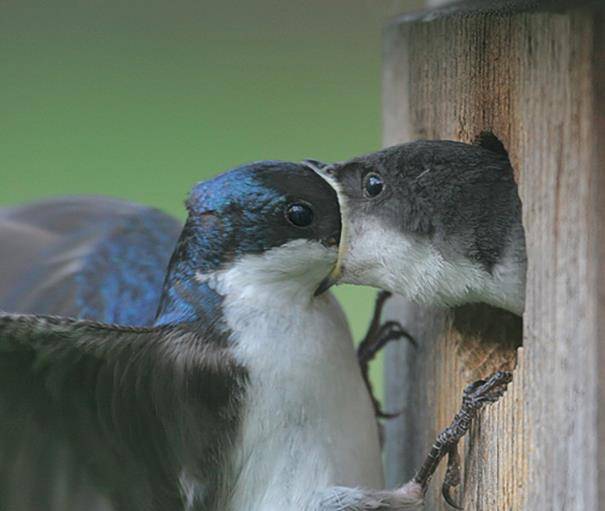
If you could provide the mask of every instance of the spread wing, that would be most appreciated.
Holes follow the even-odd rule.
[[[71,510],[162,510],[183,508],[180,481],[184,474],[209,488],[215,487],[220,453],[214,450],[223,445],[235,422],[236,390],[244,372],[231,359],[221,339],[205,340],[186,327],[131,328],[57,317],[25,315],[0,315],[0,407],[2,411],[0,465],[1,469],[0,508],[14,510],[52,509]],[[43,460],[33,455],[38,447],[44,447],[48,441],[53,448],[52,455]],[[61,468],[61,480],[40,478],[41,474],[52,474],[53,467]],[[24,438],[33,443],[23,446]]]
[[[159,302],[166,269],[181,229],[180,222],[165,213],[149,207],[106,197],[68,197],[48,200],[22,206],[0,209],[0,310],[24,313],[49,314],[90,319],[112,323],[135,325],[152,325]]]
[[[179,221],[153,208],[105,197],[68,197],[48,200],[22,206],[0,209],[0,310],[25,313],[54,314],[122,324],[151,325],[158,306],[166,267],[180,230]],[[135,495],[136,484],[126,488],[135,478],[144,479],[128,461],[116,464],[115,455],[103,451],[98,427],[86,427],[94,418],[90,406],[96,396],[91,387],[84,387],[81,379],[97,373],[102,366],[95,365],[90,355],[82,358],[82,364],[73,366],[55,365],[51,372],[37,373],[31,365],[36,351],[27,351],[22,343],[21,349],[2,353],[0,380],[0,418],[8,417],[10,421],[0,421],[0,509],[15,511],[103,511],[116,509],[101,489],[108,474],[115,474],[113,485],[123,480],[124,487],[114,492],[113,501],[146,499]],[[68,415],[49,398],[50,383],[63,380],[63,396],[73,396]],[[47,381],[36,376],[51,373],[55,375]],[[106,331],[101,337],[107,341],[115,336]],[[66,351],[64,361],[78,353]],[[76,428],[75,421],[87,421]],[[96,328],[98,337],[104,330]]]

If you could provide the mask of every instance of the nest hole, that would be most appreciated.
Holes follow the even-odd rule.
[[[469,381],[486,377],[498,370],[514,371],[517,361],[517,349],[522,346],[523,330],[522,318],[510,312],[483,304],[472,304],[453,309],[450,327],[450,338],[454,340],[458,357],[464,369],[465,376]]]
[[[486,377],[496,371],[501,370],[513,371],[516,367],[518,348],[522,346],[523,334],[523,323],[521,317],[507,311],[483,304],[472,304],[453,309],[450,326],[451,330],[450,334],[456,343],[456,349],[464,369],[465,375],[469,380]],[[509,154],[503,142],[492,132],[487,130],[482,132],[475,138],[474,143],[480,146],[509,158]]]

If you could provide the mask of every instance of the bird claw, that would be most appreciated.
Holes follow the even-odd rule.
[[[448,485],[444,482],[442,486],[442,495],[446,503],[451,507],[458,510],[462,510],[463,508],[456,503],[452,497],[450,492],[452,487]]]
[[[359,345],[357,351],[357,355],[363,378],[372,400],[376,417],[386,419],[397,417],[402,412],[390,413],[385,413],[382,409],[378,400],[374,395],[372,386],[369,377],[369,362],[374,359],[378,352],[392,341],[406,337],[413,347],[417,347],[416,341],[402,326],[398,321],[387,321],[381,324],[381,318],[385,303],[393,294],[387,291],[381,291],[376,295],[375,307],[372,319],[366,335]]]
[[[484,404],[496,402],[505,392],[508,384],[512,381],[512,373],[505,371],[498,371],[492,375],[486,380],[479,380],[468,385],[465,389],[463,395],[463,400],[462,409],[469,411],[476,411],[483,407]]]
[[[452,488],[458,486],[461,482],[460,463],[460,459],[457,447],[457,445],[454,445],[448,455],[448,461],[445,476],[442,485],[442,495],[447,504],[453,508],[461,510],[462,508],[454,500],[450,493]]]
[[[451,496],[451,488],[459,485],[461,481],[460,468],[460,461],[457,446],[462,437],[468,432],[472,421],[476,416],[478,412],[485,404],[497,401],[504,393],[508,384],[512,381],[512,372],[498,371],[486,380],[479,380],[467,386],[463,393],[462,406],[449,426],[440,433],[424,462],[412,480],[422,487],[426,488],[439,463],[445,455],[448,455],[448,463],[446,473],[442,487],[442,495],[446,502],[454,508],[460,509]]]
[[[382,409],[381,405],[377,402],[375,402],[374,405],[375,414],[377,418],[382,419],[393,419],[401,415],[403,412],[402,410],[395,412],[386,412]],[[372,397],[374,399],[375,399],[373,395]]]
[[[381,344],[379,350],[385,345],[392,340],[398,340],[405,337],[415,349],[417,345],[416,341],[412,335],[404,329],[400,322],[391,320],[382,324],[376,337],[379,345],[382,340],[382,346]]]
[[[461,411],[469,417],[474,417],[479,410],[486,404],[496,402],[504,393],[508,385],[512,380],[512,373],[503,371],[498,371],[492,375],[486,380],[478,380],[468,385],[464,390]],[[448,452],[448,460],[446,472],[442,486],[442,496],[448,505],[456,509],[462,509],[454,500],[451,495],[451,489],[459,485],[461,481],[460,466],[460,457],[457,448],[459,437]]]

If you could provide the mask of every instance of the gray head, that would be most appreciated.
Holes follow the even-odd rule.
[[[521,205],[509,160],[501,145],[488,137],[479,146],[450,141],[418,141],[388,148],[341,163],[327,166],[316,166],[316,170],[334,186],[339,198],[342,215],[342,229],[338,263],[320,291],[337,281],[375,286],[405,295],[418,302],[448,305],[483,301],[520,313],[523,307],[525,263],[525,249],[521,218]]]

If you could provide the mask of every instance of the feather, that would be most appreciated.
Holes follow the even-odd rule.
[[[125,327],[75,319],[47,316],[0,314],[0,405],[3,411],[0,435],[2,442],[3,492],[2,509],[46,509],[47,495],[23,497],[16,488],[27,488],[21,477],[41,475],[37,469],[30,475],[23,472],[18,461],[23,455],[22,429],[43,432],[53,449],[64,454],[54,459],[57,464],[69,459],[69,475],[78,477],[80,484],[55,509],[77,509],[69,506],[86,487],[99,509],[152,510],[183,508],[179,477],[185,468],[209,489],[217,486],[215,479],[220,472],[220,447],[229,442],[237,423],[234,404],[245,373],[230,357],[226,343],[208,342],[196,330],[185,326]],[[47,470],[54,465],[49,458],[43,466]],[[12,463],[17,468],[12,472],[6,468]],[[50,487],[48,491],[57,493],[60,489]]]
[[[228,365],[229,357],[218,353],[218,347],[168,330],[146,330],[39,317],[2,316],[0,331],[0,408],[3,419],[0,429],[0,509],[15,511],[128,510],[155,509],[156,502],[172,504],[181,498],[174,469],[177,443],[187,434],[200,435],[195,444],[202,450],[218,430],[211,421],[208,430],[192,434],[186,420],[164,425],[165,417],[176,417],[172,408],[177,403],[188,405],[182,396],[176,401],[165,386],[167,381],[199,389],[200,396],[208,396],[207,409],[216,409],[231,393],[215,384],[223,363]],[[102,197],[70,197],[0,210],[0,310],[69,316],[107,322],[140,325],[152,325],[160,299],[166,268],[180,230],[180,222],[152,208]],[[207,359],[209,373],[175,356],[180,352],[187,355],[195,352],[201,368]],[[205,420],[203,408],[197,407],[182,416]],[[166,366],[166,360],[180,363],[180,368]],[[191,457],[183,447],[181,456]],[[232,366],[226,373],[238,373]],[[168,345],[163,335],[173,340]]]

